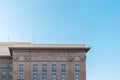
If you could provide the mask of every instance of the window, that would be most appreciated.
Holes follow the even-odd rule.
[[[66,67],[65,64],[62,64],[61,67],[61,71],[66,71]]]
[[[3,63],[2,66],[2,68],[6,68],[6,64]]]
[[[80,68],[79,64],[75,64],[75,71],[79,71],[80,69]]]
[[[43,67],[43,71],[47,71],[47,65],[45,64],[44,63],[42,69]]]
[[[52,80],[57,80],[57,78],[56,74],[52,74]]]
[[[12,68],[13,68],[13,64],[10,64],[9,67]]]
[[[42,75],[43,80],[47,80],[47,74],[43,74],[43,77]]]
[[[63,74],[61,76],[62,79],[60,80],[66,80],[66,76],[67,75]]]
[[[19,73],[18,80],[23,80],[24,78],[24,77],[23,73]]]
[[[74,78],[76,79],[74,80],[80,80],[80,75],[77,73],[76,73]]]
[[[24,69],[23,64],[19,64],[19,71],[23,71]]]
[[[56,71],[56,65],[54,63],[52,66],[52,71]]]
[[[13,72],[11,70],[9,73],[10,78],[11,77],[13,76]]]
[[[33,64],[33,71],[37,71],[37,64]]]
[[[37,74],[33,74],[33,80],[37,80]]]
[[[3,71],[2,74],[3,77],[7,76],[6,75],[6,71]]]

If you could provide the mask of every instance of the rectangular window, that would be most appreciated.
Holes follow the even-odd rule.
[[[33,71],[37,71],[37,64],[33,64]]]
[[[62,79],[60,80],[66,80],[66,74],[64,72],[61,76]]]
[[[37,80],[37,74],[35,72],[33,75],[33,80]]]
[[[24,76],[23,73],[19,73],[18,78],[18,80],[24,80]]]
[[[74,77],[75,79],[76,80],[80,80],[80,76],[77,72]]]
[[[13,64],[9,64],[9,67],[12,68],[13,68]]]
[[[54,63],[52,66],[52,71],[56,71],[56,65]]]
[[[47,80],[47,74],[43,74],[43,77],[42,75],[43,80]]]
[[[6,71],[3,71],[2,74],[3,77],[6,77]]]
[[[56,74],[52,74],[52,80],[57,80],[57,78]]]
[[[47,71],[47,65],[45,64],[44,63],[42,67],[43,71]]]
[[[24,69],[24,68],[23,64],[19,64],[19,71],[23,71]]]
[[[80,68],[79,64],[75,64],[75,71],[79,71],[80,69]]]
[[[9,73],[10,78],[11,77],[13,76],[13,72],[11,70]]]
[[[66,67],[65,64],[62,64],[61,67],[61,71],[64,71],[62,72],[66,71]]]
[[[2,68],[6,68],[6,64],[4,62],[2,65]]]

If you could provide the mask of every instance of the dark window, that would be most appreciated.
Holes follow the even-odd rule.
[[[13,76],[13,72],[11,70],[9,73],[10,78],[11,77]]]
[[[33,80],[37,80],[37,74],[35,74],[37,73],[33,74]]]
[[[24,68],[23,64],[19,64],[19,71],[23,71],[24,69]]]
[[[66,66],[67,65],[63,64],[61,66],[61,71],[66,71]]]
[[[76,80],[80,80],[80,76],[77,72],[74,77],[75,79]]]
[[[57,80],[57,78],[56,74],[52,74],[52,80]]]
[[[4,62],[2,65],[2,68],[6,68],[6,64]]]
[[[56,71],[56,65],[54,63],[52,66],[52,71]]]
[[[33,71],[37,71],[37,64],[33,64]]]
[[[19,73],[18,79],[20,80],[24,80],[24,77],[23,73]]]
[[[7,76],[6,75],[6,71],[3,71],[2,74],[3,77]]]
[[[43,68],[42,66],[43,71],[47,71],[47,65],[45,64],[43,64]]]
[[[62,79],[60,80],[66,80],[66,74],[63,73],[61,76]]]
[[[80,69],[80,68],[79,64],[75,64],[75,71],[79,71]]]
[[[12,68],[13,68],[13,64],[10,64],[9,67]]]
[[[43,80],[47,80],[47,74],[43,74],[43,77],[42,75]]]

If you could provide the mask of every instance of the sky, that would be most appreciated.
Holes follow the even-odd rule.
[[[87,74],[87,80],[120,80],[120,41],[120,0],[0,0],[0,42],[31,42],[35,44],[86,44],[87,47],[91,47],[90,51],[87,54],[86,66]]]

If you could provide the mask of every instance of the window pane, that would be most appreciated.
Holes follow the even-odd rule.
[[[52,71],[56,71],[56,65],[54,63],[52,66]]]
[[[37,64],[33,64],[33,71],[37,71]]]
[[[47,71],[47,65],[45,64],[43,64],[43,71]]]
[[[13,72],[11,70],[9,73],[10,76],[13,76]]]
[[[56,74],[52,74],[52,80],[56,80],[57,78]]]
[[[23,73],[19,73],[19,79],[21,79],[19,80],[24,79],[24,77]]]
[[[77,72],[77,74],[75,74],[75,80],[80,80],[80,76]]]
[[[37,80],[37,74],[33,74],[33,80]]]
[[[43,80],[47,80],[47,74],[43,74],[42,78],[43,76]]]
[[[6,68],[6,64],[4,62],[2,65],[2,68]]]
[[[3,71],[2,74],[3,77],[7,76],[6,75],[6,71]]]
[[[13,66],[13,64],[10,64],[9,67],[12,68]]]
[[[19,64],[19,71],[23,71],[24,69],[23,64]]]
[[[62,80],[66,80],[66,75],[64,74],[62,74],[61,78],[62,76]]]
[[[61,66],[61,70],[64,71],[66,71],[66,67],[65,64],[62,64]]]
[[[79,71],[80,69],[80,68],[79,64],[75,64],[75,71]]]

